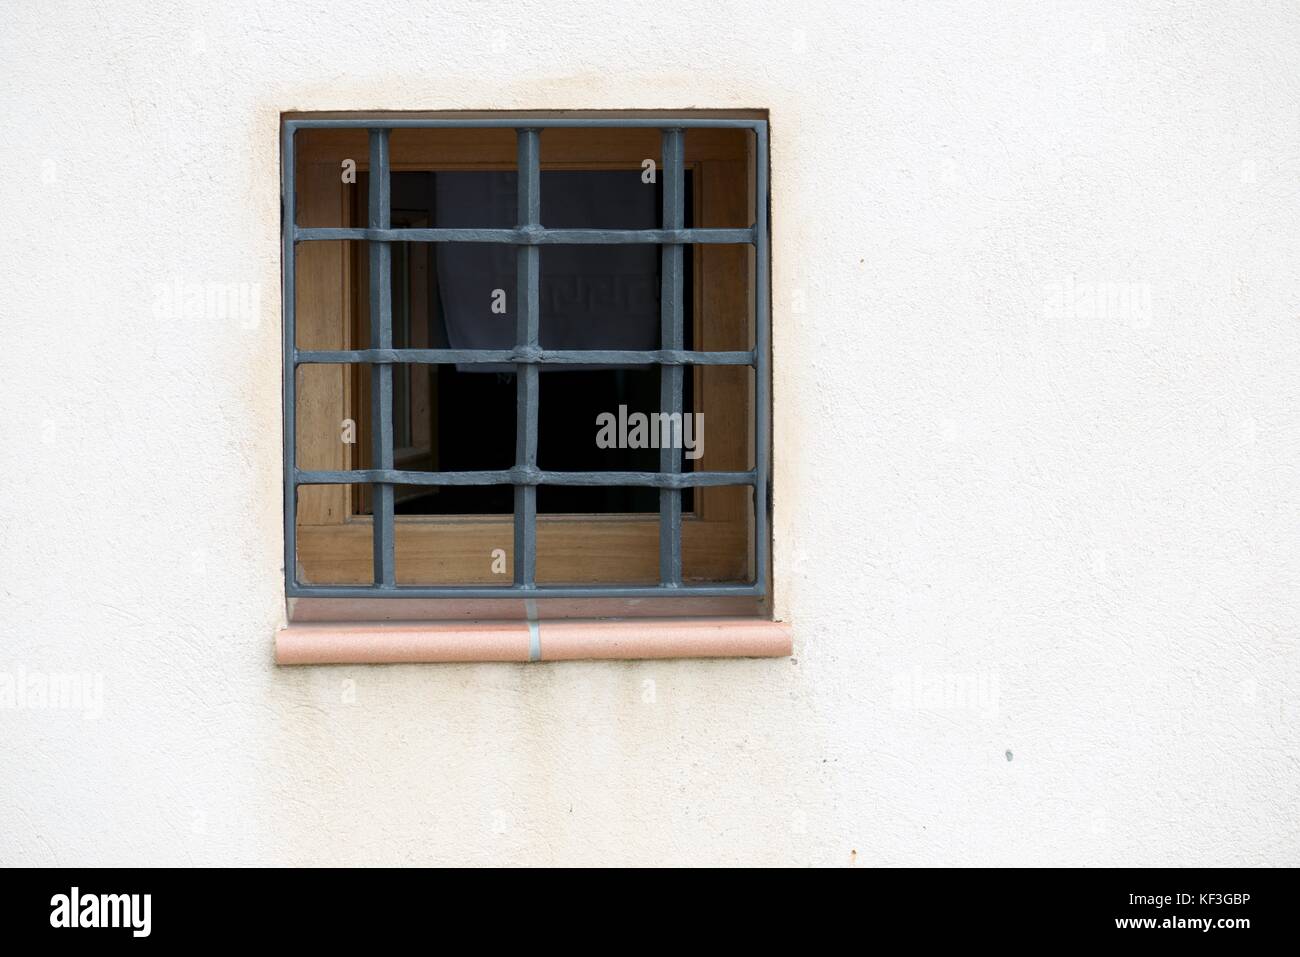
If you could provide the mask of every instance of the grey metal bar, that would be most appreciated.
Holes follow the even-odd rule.
[[[755,227],[756,231],[755,350],[756,356],[755,469],[757,476],[755,487],[755,582],[760,594],[765,594],[768,580],[768,503],[771,386],[769,325],[769,236],[768,129],[765,123],[755,128]]]
[[[605,472],[554,471],[517,467],[503,470],[425,472],[390,469],[328,470],[301,470],[294,473],[298,485],[389,483],[393,484],[429,486],[478,486],[501,485],[534,486],[650,487],[665,489],[678,489],[694,487],[755,485],[757,473],[753,471],[703,471],[670,473],[658,472],[611,471]]]
[[[677,128],[755,129],[767,122],[761,119],[715,118],[679,116],[609,118],[605,117],[522,117],[517,114],[511,117],[493,118],[350,118],[330,117],[326,118],[296,117],[285,121],[286,128],[319,129],[414,129],[462,128],[469,129],[502,128],[518,129],[522,127],[538,130],[556,128],[631,128],[654,129]]]
[[[296,315],[295,250],[291,237],[296,223],[296,204],[294,130],[286,124],[282,137],[281,153],[282,171],[282,290],[283,318],[282,335],[286,357],[293,355],[296,349],[295,319]],[[296,467],[296,367],[286,363],[282,373],[284,450],[284,562],[287,588],[297,584],[296,542],[297,517],[295,475]]]
[[[540,250],[534,245],[522,245],[517,251],[516,300],[516,345],[519,350],[540,351]],[[516,470],[527,472],[537,471],[538,431],[539,367],[533,361],[516,362],[517,417],[516,422]],[[517,129],[517,182],[518,196],[517,221],[521,233],[540,229],[540,130],[531,128]],[[514,581],[517,586],[535,585],[537,554],[537,494],[535,484],[515,484],[514,497]]]
[[[375,228],[353,227],[294,227],[294,240],[300,242],[354,240],[358,241],[492,243],[518,245],[707,244],[752,244],[756,238],[753,228],[660,229],[655,230],[509,228]]]
[[[661,291],[661,347],[668,350],[681,350],[684,342],[683,263],[683,247],[677,243],[662,246]],[[662,134],[662,224],[666,231],[681,230],[684,224],[684,130],[667,128]],[[666,486],[660,490],[660,582],[671,587],[680,586],[682,579],[681,516],[681,492],[678,486]],[[680,364],[660,366],[660,412],[681,421],[683,401],[683,369]],[[677,475],[681,467],[681,449],[673,448],[669,446],[660,449],[659,469],[662,474]]]
[[[555,598],[651,598],[669,596],[694,597],[752,597],[760,594],[752,584],[712,584],[708,585],[684,585],[674,588],[660,585],[594,586],[567,585],[527,586],[507,585],[495,586],[400,586],[382,591],[382,597],[427,598],[525,598],[532,599]],[[288,597],[373,598],[379,596],[374,586],[342,585],[312,585],[296,584],[287,589]]]
[[[392,331],[391,246],[389,242],[376,240],[369,244],[370,322],[370,345],[376,349],[392,349]],[[372,456],[374,468],[381,472],[394,468],[393,411],[393,366],[379,363],[371,368],[371,410]],[[395,587],[395,540],[394,489],[391,483],[381,481],[372,484],[373,544],[373,568],[375,585],[382,588]],[[391,196],[390,192],[389,133],[388,129],[370,129],[369,207],[368,217],[371,228],[387,229],[390,223]]]
[[[358,350],[299,351],[294,354],[294,364],[355,364],[360,363],[441,364],[501,364],[529,362],[545,365],[667,365],[748,366],[755,363],[755,353],[751,351],[625,350],[544,350],[522,349],[499,350],[449,349],[364,349]]]

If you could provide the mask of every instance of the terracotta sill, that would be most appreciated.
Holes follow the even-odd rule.
[[[758,619],[699,618],[691,619],[453,622],[291,624],[276,633],[275,656],[280,665],[322,664],[555,661],[585,659],[624,659],[786,657],[792,653],[792,633],[789,624]]]

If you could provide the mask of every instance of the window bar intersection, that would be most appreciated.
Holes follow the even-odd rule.
[[[289,360],[285,374],[285,551],[287,595],[294,597],[637,597],[673,594],[701,596],[762,596],[767,578],[769,375],[767,232],[767,126],[762,120],[605,118],[457,120],[356,118],[286,120],[282,142],[284,349]],[[555,472],[537,468],[539,366],[595,363],[659,366],[661,412],[682,414],[684,366],[751,366],[755,371],[755,468],[745,471],[681,472],[681,449],[660,449],[659,472]],[[395,349],[392,344],[391,242],[497,242],[517,246],[515,347],[509,350]],[[513,363],[516,370],[516,461],[513,468],[493,471],[413,472],[394,468],[392,377],[394,364]],[[518,224],[514,229],[394,229],[390,222],[390,130],[408,128],[511,128],[517,136]],[[661,350],[544,350],[540,342],[540,244],[655,244],[661,246]],[[658,128],[662,140],[663,229],[546,229],[540,222],[540,137],[545,128]],[[576,486],[637,486],[659,488],[659,585],[539,585],[536,580],[537,544],[536,488],[541,484]],[[394,485],[510,485],[514,487],[514,581],[510,586],[397,585],[395,569]],[[297,242],[359,240],[369,242],[371,324],[369,349],[297,350],[294,327],[294,249]],[[295,459],[296,369],[304,364],[368,364],[372,366],[372,468],[336,471],[298,470]],[[296,499],[299,486],[347,483],[372,485],[374,585],[311,584],[300,581],[296,561]],[[755,247],[754,346],[752,350],[714,351],[684,350],[683,261],[685,244],[745,243]],[[298,227],[294,183],[294,133],[307,128],[366,129],[369,135],[369,214],[366,228]],[[755,134],[755,221],[749,229],[685,228],[684,133],[689,128],[745,128]],[[682,582],[682,488],[746,485],[754,490],[754,576],[752,582],[692,584]]]

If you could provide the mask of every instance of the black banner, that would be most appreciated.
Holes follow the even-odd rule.
[[[629,883],[616,887],[606,878],[589,886],[583,873],[552,875],[540,884],[530,872],[506,875],[386,870],[61,870],[3,870],[0,910],[6,944],[71,942],[99,947],[147,947],[154,943],[344,945],[413,936],[424,940],[435,927],[464,933],[483,925],[463,921],[504,908],[489,927],[517,927],[526,913],[564,916],[568,938],[651,940],[688,924],[743,939],[768,940],[779,920],[782,939],[802,926],[815,934],[889,935],[878,939],[966,944],[1131,941],[1137,946],[1207,944],[1224,947],[1291,940],[1294,873],[1264,870],[882,870],[795,877],[736,872],[693,888],[694,873],[626,875]],[[519,884],[503,894],[488,881]]]

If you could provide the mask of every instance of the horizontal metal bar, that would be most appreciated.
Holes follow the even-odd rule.
[[[731,244],[753,244],[757,232],[751,228],[649,229],[549,229],[542,227],[510,228],[388,228],[350,227],[294,227],[294,241],[358,241],[458,243],[489,243],[519,245]]]
[[[462,364],[471,365],[533,363],[548,365],[662,365],[749,366],[757,362],[753,351],[630,350],[553,350],[517,348],[508,350],[441,349],[380,349],[295,351],[294,365],[315,364]]]
[[[538,129],[557,128],[629,128],[657,129],[674,128],[719,129],[758,129],[767,125],[764,119],[684,117],[637,117],[615,118],[605,117],[537,118],[515,115],[501,118],[378,118],[374,117],[326,118],[299,117],[284,121],[286,129],[446,129],[469,128]]]
[[[758,474],[753,471],[698,471],[677,474],[654,472],[616,471],[599,472],[555,471],[515,467],[504,470],[428,472],[387,469],[334,470],[300,470],[295,473],[296,485],[384,483],[399,485],[438,486],[541,485],[563,486],[675,488],[754,485]]]
[[[526,598],[547,599],[603,598],[708,597],[762,597],[766,588],[762,582],[732,584],[681,584],[671,588],[659,585],[573,585],[429,586],[399,585],[381,588],[371,585],[313,585],[292,581],[286,589],[288,597],[355,598]]]

